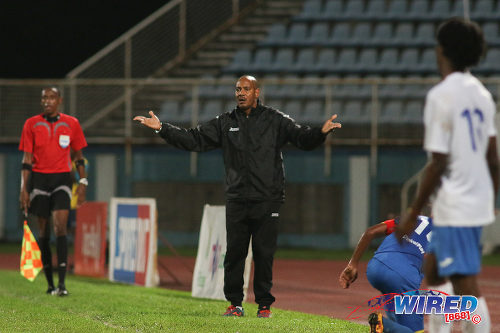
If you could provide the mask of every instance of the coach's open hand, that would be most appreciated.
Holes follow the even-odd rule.
[[[137,116],[132,119],[138,121],[142,124],[155,130],[160,130],[161,128],[161,123],[159,119],[154,113],[153,111],[149,111],[149,116],[150,114],[151,118],[149,118],[142,116]]]
[[[337,118],[337,114],[335,114],[325,122],[322,128],[322,133],[325,134],[329,133],[329,132],[334,130],[336,128],[341,128],[341,123],[336,122],[332,122]]]

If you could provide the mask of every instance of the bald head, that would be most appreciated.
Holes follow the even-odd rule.
[[[249,75],[244,75],[239,78],[238,81],[243,80],[247,80],[252,84],[254,89],[259,89],[260,87],[258,80],[253,76]]]
[[[236,84],[235,91],[235,96],[238,104],[238,108],[244,111],[248,114],[250,113],[251,109],[256,107],[258,99],[260,92],[258,81],[252,76],[248,75],[244,75],[239,78]]]

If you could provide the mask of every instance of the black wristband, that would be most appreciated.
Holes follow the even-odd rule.
[[[85,166],[85,162],[84,159],[80,159],[78,160],[77,160],[75,164],[77,166],[75,167],[82,166],[84,167]]]
[[[22,164],[22,170],[25,170],[32,171],[32,166],[31,164],[23,163]]]

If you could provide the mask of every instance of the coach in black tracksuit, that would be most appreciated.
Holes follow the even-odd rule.
[[[298,125],[288,116],[272,108],[260,104],[258,100],[260,91],[256,79],[250,76],[243,76],[237,81],[235,94],[237,101],[237,108],[223,114],[208,122],[191,129],[183,129],[167,123],[161,123],[151,110],[151,118],[138,116],[133,119],[156,130],[169,144],[184,150],[200,152],[222,147],[226,174],[226,215],[227,251],[224,263],[225,274],[224,285],[225,296],[231,303],[225,314],[231,316],[242,316],[243,284],[244,265],[251,236],[254,261],[254,285],[255,299],[259,306],[258,317],[270,317],[270,305],[276,300],[270,292],[272,285],[272,264],[277,245],[277,238],[279,211],[284,199],[284,169],[281,149],[288,141],[302,150],[311,150],[323,143],[327,133],[341,125],[333,122],[335,115],[326,121],[321,129]]]

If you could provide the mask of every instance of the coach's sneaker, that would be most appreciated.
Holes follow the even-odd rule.
[[[233,316],[240,317],[244,316],[244,311],[243,307],[239,306],[230,305],[227,309],[223,316]]]
[[[368,320],[370,327],[370,333],[383,333],[383,327],[382,314],[379,312],[374,312],[369,315]]]
[[[54,286],[49,286],[46,292],[47,295],[56,295],[56,290]]]
[[[69,294],[64,285],[59,285],[55,292],[57,295],[58,296],[68,296]]]
[[[259,308],[257,312],[257,317],[260,318],[270,318],[271,316],[271,312],[268,306],[263,306]]]

